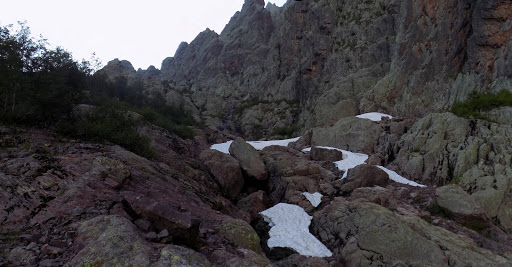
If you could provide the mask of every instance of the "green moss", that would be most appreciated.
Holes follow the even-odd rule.
[[[259,237],[251,226],[245,222],[241,220],[235,219],[236,220],[231,220],[225,223],[220,227],[219,232],[227,239],[237,246],[249,249],[257,253],[261,253],[260,241]]]

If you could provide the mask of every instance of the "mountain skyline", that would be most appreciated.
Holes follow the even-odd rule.
[[[145,69],[152,65],[159,69],[163,59],[173,55],[181,42],[190,42],[201,32],[208,28],[219,34],[235,13],[240,10],[245,0],[223,0],[214,2],[201,0],[173,2],[153,0],[143,5],[136,1],[92,1],[69,4],[63,0],[39,1],[30,0],[5,2],[0,12],[0,26],[5,26],[11,24],[16,25],[18,21],[26,21],[32,32],[33,36],[41,36],[48,40],[52,46],[60,46],[71,52],[76,60],[86,59],[90,60],[93,53],[105,65],[109,61],[115,58],[124,59],[130,61],[136,69],[140,68]],[[282,6],[286,0],[265,0],[277,5]]]

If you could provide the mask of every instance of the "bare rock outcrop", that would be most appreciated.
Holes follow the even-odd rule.
[[[247,143],[241,138],[236,138],[230,146],[229,151],[232,156],[237,159],[242,169],[248,177],[255,179],[260,181],[268,179],[268,174],[265,166],[257,150],[253,147]]]
[[[447,185],[436,189],[436,201],[439,206],[445,213],[456,221],[474,228],[480,229],[484,228],[488,225],[490,225],[488,217],[483,208],[466,192],[460,187],[456,185]]]
[[[315,146],[325,146],[338,148],[355,152],[361,152],[369,154],[377,145],[379,136],[383,130],[381,125],[378,123],[370,120],[353,117],[347,117],[336,122],[333,126],[316,128],[312,129],[312,133],[311,144]]]
[[[200,158],[208,168],[210,172],[219,184],[224,195],[231,199],[235,200],[239,195],[243,187],[244,183],[242,172],[240,168],[239,164],[237,160],[231,156],[221,152],[214,150],[205,150],[200,154]]]
[[[508,230],[512,229],[512,215],[508,210],[511,204],[510,191],[512,172],[511,158],[512,150],[512,129],[510,125],[498,124],[482,120],[466,119],[458,117],[450,113],[433,113],[418,121],[398,142],[395,148],[398,152],[397,157],[393,164],[397,165],[405,176],[415,178],[425,184],[441,186],[450,182],[458,184],[478,202],[489,216],[499,222],[501,226]]]
[[[329,149],[318,147],[312,147],[310,153],[312,160],[317,161],[323,161],[332,162],[339,161],[343,159],[343,154],[341,151],[337,150]]]
[[[100,216],[93,219],[83,222],[80,226],[78,230],[77,242],[81,243],[84,248],[65,266],[100,265],[108,263],[114,265],[123,265],[146,266],[150,266],[151,249],[144,239],[139,235],[134,225],[126,218],[114,216]]]
[[[390,181],[388,174],[383,171],[377,167],[370,165],[363,164],[365,165],[359,165],[354,168],[349,170],[346,178],[340,181],[341,185],[340,189],[341,193],[350,193],[354,190],[361,187],[369,187],[378,186],[385,187]]]
[[[310,193],[319,192],[324,195],[332,195],[335,191],[330,183],[336,179],[335,175],[318,164],[304,157],[301,152],[285,147],[270,146],[262,150],[262,155],[269,172],[269,178],[268,193],[271,204],[274,205],[282,202],[286,203],[299,205],[307,211],[312,211],[314,208],[302,193],[306,192]]]
[[[381,206],[361,200],[351,201],[336,199],[314,215],[312,226],[313,231],[327,247],[336,252],[336,256],[339,261],[343,260],[348,266],[397,264],[414,265],[436,265],[441,266],[453,264],[488,264],[492,265],[509,264],[510,261],[487,250],[479,248],[474,243],[444,229],[433,226],[411,214],[399,215]]]

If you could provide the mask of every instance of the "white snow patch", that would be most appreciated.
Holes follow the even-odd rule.
[[[263,141],[248,141],[249,144],[253,146],[256,150],[261,150],[265,148],[266,147],[275,145],[280,146],[288,146],[289,143],[299,140],[299,137],[295,138],[283,140],[279,140]]]
[[[370,112],[372,113],[367,113],[355,116],[358,118],[365,119],[367,119],[378,122],[382,120],[382,117],[386,117],[390,119],[394,118],[390,115],[376,112]]]
[[[342,178],[346,178],[349,169],[353,168],[359,165],[365,164],[365,162],[368,158],[369,156],[365,154],[360,153],[356,153],[340,149],[331,147],[317,146],[318,147],[326,149],[337,150],[342,152],[343,154],[343,160],[334,162],[338,169],[344,171],[344,174]],[[311,151],[311,148],[307,148],[303,150],[303,152],[307,152]]]
[[[399,183],[406,184],[413,186],[420,187],[427,187],[424,185],[422,185],[410,180],[406,179],[405,177],[401,176],[397,173],[382,166],[376,166],[386,172],[391,180],[392,180]]]
[[[318,257],[328,257],[332,256],[332,252],[314,236],[309,231],[309,226],[313,217],[307,214],[304,209],[296,205],[287,204],[283,203],[279,203],[273,207],[260,213],[264,219],[272,227],[269,232],[268,248],[281,247],[285,247],[290,248],[305,256]]]
[[[341,179],[347,178],[348,170],[355,167],[359,165],[366,164],[365,162],[369,157],[368,155],[360,153],[356,153],[332,147],[316,146],[320,148],[342,151],[343,155],[343,160],[334,162],[338,169],[339,169],[345,172]],[[274,145],[283,146],[287,146],[291,142],[295,142],[300,138],[296,138],[283,140],[261,141],[249,141],[248,143],[252,145],[255,149],[260,150],[266,147]],[[381,166],[376,166],[378,167],[386,172],[390,178],[392,180],[399,183],[406,184],[413,186],[422,187],[427,187],[407,179],[393,171]],[[211,146],[211,149],[214,149],[224,153],[229,154],[229,147],[233,141],[229,141],[219,144],[215,144]],[[312,148],[308,148],[301,150],[304,152],[310,152]],[[307,197],[304,192],[305,197],[316,207],[311,199]],[[387,115],[380,113],[376,113],[382,115]],[[366,115],[363,114],[359,116]],[[373,113],[366,113],[371,114]]]
[[[306,198],[307,199],[309,200],[313,207],[318,207],[321,202],[322,194],[318,192],[316,192],[312,194],[308,192],[303,192],[305,193],[302,193]]]
[[[281,146],[288,146],[289,143],[297,141],[299,137],[290,139],[282,140],[260,141],[247,141],[247,143],[251,145],[257,150],[261,150],[265,148],[266,147],[274,145]],[[230,154],[229,152],[229,148],[233,141],[228,141],[224,143],[216,144],[213,145],[209,148],[212,149],[217,150],[226,154]]]
[[[229,148],[233,141],[232,140],[224,143],[216,144],[212,145],[210,148],[210,149],[217,150],[221,152],[226,154],[230,154],[229,152]]]

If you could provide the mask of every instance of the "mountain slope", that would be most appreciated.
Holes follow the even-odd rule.
[[[184,93],[190,108],[200,112],[208,126],[257,138],[270,135],[283,128],[303,129],[330,124],[344,117],[370,111],[384,111],[394,115],[419,117],[430,112],[448,110],[455,101],[464,100],[471,92],[494,91],[510,88],[512,47],[511,5],[509,1],[496,0],[402,1],[290,1],[281,8],[271,5],[264,7],[264,2],[259,0],[247,0],[241,11],[236,13],[220,35],[207,29],[189,44],[183,43],[173,57],[164,60],[160,72],[150,78],[153,89],[166,91],[170,98],[179,98],[174,92]]]

